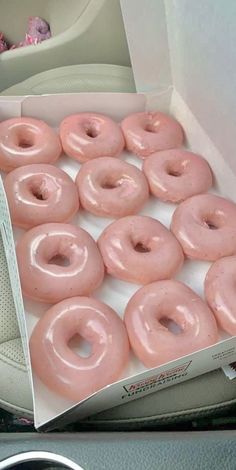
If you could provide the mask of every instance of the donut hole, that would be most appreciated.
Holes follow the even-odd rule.
[[[70,259],[66,256],[62,254],[59,253],[54,255],[49,259],[48,264],[54,265],[62,267],[68,267],[70,264]]]
[[[27,149],[32,147],[33,145],[34,147],[34,135],[31,131],[27,129],[28,130],[19,130],[17,134],[17,139],[16,144],[19,148],[23,149]]]
[[[173,334],[178,335],[182,333],[183,331],[182,327],[172,319],[164,316],[159,321],[160,324],[166,328],[170,332]]]
[[[97,125],[91,124],[87,124],[85,127],[85,132],[88,137],[92,138],[96,138],[99,134],[99,132],[96,126]]]
[[[182,176],[183,172],[183,168],[181,168],[181,165],[176,163],[168,164],[166,170],[167,175],[174,177],[178,177]]]
[[[145,243],[139,242],[135,244],[134,245],[134,250],[139,253],[149,253],[151,250]]]
[[[113,189],[117,188],[117,187],[116,183],[108,182],[109,181],[102,183],[101,187],[103,188],[101,189],[111,189],[109,190]]]
[[[44,195],[42,193],[41,188],[33,188],[32,191],[32,195],[38,200],[46,200],[46,196],[45,198]]]
[[[220,228],[223,224],[223,219],[215,214],[211,214],[211,215],[205,217],[203,221],[205,227],[211,230],[216,230]]]
[[[207,220],[206,222],[205,220],[205,223],[210,230],[216,230],[220,227],[218,227],[213,223],[212,222]]]
[[[150,122],[148,123],[147,123],[145,127],[145,131],[149,133],[156,133],[156,129],[154,125],[152,125],[154,124]]]
[[[76,333],[69,341],[68,343],[68,347],[77,355],[84,358],[88,358],[91,354],[92,352],[92,348],[91,343],[87,341],[87,340],[80,335]]]
[[[32,185],[30,189],[31,193],[37,200],[41,201],[45,201],[47,200],[49,195],[47,193],[40,183],[39,185]]]
[[[86,134],[88,137],[95,138],[99,135],[98,134],[96,130],[91,128],[92,129],[88,129],[86,132]]]
[[[179,177],[183,174],[179,171],[174,169],[168,169],[167,174],[170,176],[175,177]]]
[[[101,188],[103,189],[107,189],[112,190],[110,189],[115,189],[120,186],[122,182],[119,180],[111,179],[111,177],[107,178],[105,178],[101,183]]]
[[[33,146],[33,144],[25,139],[21,139],[18,144],[19,147],[22,148],[29,148]]]

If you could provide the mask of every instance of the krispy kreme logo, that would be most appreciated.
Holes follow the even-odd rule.
[[[145,391],[145,389],[153,388],[160,383],[161,383],[167,379],[177,376],[181,376],[182,374],[186,372],[192,361],[188,362],[171,369],[162,372],[158,374],[140,381],[123,386],[124,390],[129,393],[134,392],[141,391],[141,390]]]

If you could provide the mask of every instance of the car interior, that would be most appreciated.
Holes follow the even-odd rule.
[[[0,243],[0,469],[49,469],[66,468],[86,470],[127,469],[167,470],[172,469],[232,470],[236,468],[235,426],[236,422],[236,379],[229,380],[222,368],[217,369],[109,409],[95,413],[49,432],[37,432],[34,427],[32,392],[14,302],[11,293],[11,284],[5,268],[6,262],[2,237]],[[0,53],[0,101],[17,101],[20,96],[77,93],[136,93],[139,83],[135,78],[135,61],[131,60],[129,43],[121,8],[123,1],[114,0],[0,0],[0,32],[7,44],[7,49]],[[39,43],[21,47],[17,45],[24,39],[29,17],[41,17],[50,25],[51,37]],[[213,22],[216,4],[221,13],[222,24],[226,19],[229,3],[236,14],[234,1],[207,0],[213,11]],[[146,0],[145,7],[151,16],[155,0]],[[175,0],[185,8],[194,4],[194,0]],[[139,2],[137,2],[137,10],[133,11],[134,23],[139,21]],[[204,0],[198,2],[199,9]]]

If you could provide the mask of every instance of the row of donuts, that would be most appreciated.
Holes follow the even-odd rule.
[[[86,162],[82,165],[74,183],[70,176],[61,169],[48,164],[32,164],[17,168],[7,175],[4,182],[13,224],[26,229],[42,223],[53,222],[68,222],[79,209],[79,199],[83,209],[97,216],[117,218],[135,214],[140,211],[149,198],[149,187],[153,195],[161,199],[176,202],[192,195],[207,191],[211,185],[212,181],[211,171],[207,163],[200,157],[184,150],[169,150],[151,155],[145,162],[144,173],[135,166],[127,162],[109,157],[103,157]],[[184,173],[180,176],[167,174],[172,162],[175,167],[180,166],[182,162],[185,166]]]
[[[13,224],[26,229],[49,222],[68,222],[79,209],[79,198],[83,208],[99,216],[114,217],[121,217],[138,212],[147,200],[149,196],[148,184],[142,172],[134,166],[128,163],[108,157],[99,158],[99,165],[96,159],[86,163],[82,166],[77,176],[75,184],[69,176],[62,170],[51,165],[43,165],[35,164],[15,169],[6,176],[4,183]],[[212,194],[199,194],[188,198],[178,206],[173,215],[171,226],[171,230],[179,241],[186,256],[195,259],[213,261],[221,257],[236,254],[236,204],[229,200]],[[171,176],[169,184],[173,193],[177,194],[177,187],[187,189],[181,180],[186,178]],[[159,161],[158,153],[150,156],[145,163],[154,158]],[[187,181],[191,184],[190,176]]]
[[[32,366],[39,379],[52,391],[66,398],[77,402],[119,379],[124,372],[128,364],[130,356],[130,347],[137,358],[148,368],[156,367],[160,365],[216,343],[219,337],[216,321],[211,311],[201,298],[183,283],[172,280],[166,280],[147,285],[138,290],[130,300],[125,310],[124,321],[120,318],[114,310],[99,300],[89,297],[75,297],[64,300],[50,308],[40,319],[34,329],[30,339],[30,349]],[[81,336],[91,344],[91,354],[86,358],[73,354],[68,347],[68,343],[76,334]],[[165,317],[177,323],[181,329],[181,334],[172,334],[162,321]]]
[[[138,215],[124,217],[112,223],[103,231],[98,240],[97,244],[89,234],[81,228],[68,224],[58,224],[50,223],[37,226],[25,233],[19,241],[16,248],[22,289],[25,296],[31,299],[42,302],[55,303],[70,297],[85,295],[89,295],[102,284],[104,277],[104,270],[109,275],[120,280],[137,284],[146,285],[153,282],[173,278],[180,269],[184,261],[184,256],[181,245],[173,234],[157,220],[150,217]],[[232,335],[236,334],[236,318],[233,305],[235,298],[232,286],[235,278],[236,243],[233,253],[228,253],[229,248],[221,234],[219,252],[215,247],[216,260],[211,267],[207,279],[206,295],[210,306],[223,330]],[[214,237],[218,230],[203,229],[212,233],[212,238],[208,237],[208,246],[202,236],[202,226],[200,225],[198,244],[193,238],[188,240],[193,251],[193,258],[197,254],[197,259],[206,259],[215,243]],[[185,228],[183,225],[180,232],[183,236]],[[234,235],[233,228],[230,235],[232,240]],[[191,218],[195,219],[196,215],[191,213]],[[230,230],[229,224],[225,232]],[[192,222],[188,225],[191,229]]]
[[[151,155],[144,163],[143,169],[147,182],[139,169],[125,162],[108,157],[100,158],[99,166],[97,160],[88,162],[82,167],[76,181],[80,194],[81,206],[96,215],[115,218],[137,213],[148,199],[149,192],[148,185],[152,194],[165,201],[179,202],[190,196],[207,191],[212,184],[212,174],[208,163],[201,157],[185,150],[172,149]],[[29,228],[37,224],[49,222],[68,222],[78,210],[78,199],[70,177],[58,169],[46,164],[31,164],[45,158],[47,162],[58,157],[60,153],[58,139],[55,133],[46,124],[31,118],[18,118],[2,122],[0,126],[0,167],[6,171],[14,164],[17,168],[6,177],[5,184],[13,223],[24,228]],[[143,152],[147,154],[155,149],[180,144],[182,139],[173,139],[173,129],[181,129],[180,125],[171,118],[161,113],[138,113],[125,118],[122,124],[128,136],[131,131],[136,145],[141,138]],[[114,155],[111,144],[114,135],[109,135],[107,131],[118,127],[117,123],[110,124],[111,119],[101,115],[82,113],[65,118],[61,125],[61,129],[74,130],[73,139],[76,139],[79,152],[81,138],[86,149],[93,148],[97,152],[87,153],[86,159],[107,154]],[[133,129],[135,121],[139,121],[139,128]],[[21,167],[27,160],[31,165]],[[40,148],[41,143],[50,148]],[[133,150],[127,139],[128,149]],[[64,143],[64,132],[60,132]],[[107,147],[101,146],[104,141]],[[138,148],[133,149],[138,154]],[[71,153],[67,148],[67,154]]]
[[[120,155],[126,145],[127,150],[143,158],[157,151],[178,147],[182,144],[184,136],[181,126],[175,119],[161,112],[145,112],[133,114],[125,118],[120,125],[107,116],[96,113],[83,113],[67,116],[60,124],[59,137],[55,131],[43,121],[34,118],[22,117],[5,120],[0,123],[0,170],[7,172],[30,163],[55,163],[60,156],[63,148],[66,155],[82,163],[95,158],[106,156],[114,157]]]

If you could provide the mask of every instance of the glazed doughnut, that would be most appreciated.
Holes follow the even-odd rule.
[[[158,280],[171,278],[181,268],[184,258],[183,253],[180,245],[172,233],[158,221],[150,217],[144,216],[127,216],[112,223],[102,233],[98,241],[99,246],[107,272],[111,275],[119,279],[130,282],[140,284],[146,284]]]
[[[206,192],[212,185],[212,175],[211,170],[207,162],[201,156],[185,150],[179,149],[172,149],[152,154],[149,158],[144,161],[143,168],[144,173],[149,183],[151,193],[156,197],[163,201],[168,201],[176,203],[180,202],[194,195]]]
[[[26,229],[48,222],[68,222],[79,209],[79,198],[76,186],[72,179],[61,169],[50,165],[33,164],[18,168],[9,173],[6,177],[4,183],[6,193],[11,216],[12,223],[17,226]]]
[[[98,216],[118,218],[124,216],[137,213],[147,201],[149,196],[149,188],[145,177],[141,171],[135,166],[120,160],[109,157],[105,157],[97,159],[86,162],[80,169],[76,181],[78,188],[82,207],[88,211]]]
[[[33,118],[21,117],[2,121],[0,124],[0,169],[6,172],[8,172],[18,167],[27,165],[33,163],[54,163],[59,157],[62,150],[60,140],[58,136],[53,129],[48,126],[45,122]]]
[[[205,194],[192,197],[181,203],[174,213],[171,225],[171,230],[179,241],[186,256],[193,259],[213,261],[221,257],[228,256],[236,254],[236,205],[231,201],[215,195],[209,194]]]
[[[184,137],[183,130],[180,124],[173,118],[161,112],[138,112],[140,113],[135,113],[128,116],[122,121],[121,126],[125,137],[126,149],[142,158],[144,158],[155,152],[179,147],[182,145]]]
[[[64,152],[70,157],[82,163],[88,160],[105,156],[116,157],[121,153],[124,147],[124,139],[119,125],[110,118],[101,114],[93,113],[79,113],[81,114],[70,115],[63,120],[60,126],[60,135]]]
[[[222,258],[214,262],[207,274],[205,281],[205,296],[208,303],[213,312],[220,327],[225,331],[231,335],[236,335],[236,311],[235,307],[236,303],[236,294],[235,290],[236,278],[236,256],[231,256],[229,257]]]
[[[46,386],[57,394],[74,401],[78,402],[109,384],[119,379],[129,359],[129,345],[126,330],[122,320],[111,308],[98,300],[85,297],[75,297],[63,301],[49,309],[39,321],[33,331],[30,341],[30,348],[32,367],[35,373]],[[72,350],[68,344],[71,339],[77,334],[91,344],[91,352],[88,357],[83,357]]]
[[[28,298],[42,302],[51,303],[55,303],[70,297],[78,295],[88,295],[97,288],[99,287],[103,280],[104,272],[104,267],[101,256],[95,242],[89,234],[84,230],[78,227],[68,224],[47,223],[33,228],[24,234],[16,246],[21,285],[23,293]]]
[[[131,346],[135,354],[144,365],[148,368],[155,367],[209,346],[217,342],[218,338],[218,332],[216,322],[212,313],[208,307],[199,296],[194,293],[191,289],[182,283],[172,280],[166,280],[153,283],[139,289],[130,300],[126,308],[124,321],[127,329]],[[173,322],[178,327],[178,331],[171,330],[169,322]]]

